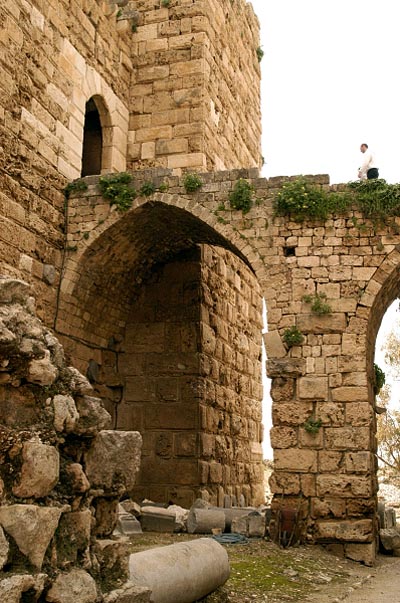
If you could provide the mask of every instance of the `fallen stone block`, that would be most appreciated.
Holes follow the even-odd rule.
[[[127,536],[135,534],[142,533],[142,528],[139,520],[135,516],[130,513],[126,512],[124,508],[120,503],[118,506],[118,519],[117,524],[115,530],[116,532]]]
[[[391,552],[396,549],[400,549],[400,532],[395,528],[388,528],[379,530],[379,536],[380,542],[385,551]]]
[[[165,509],[157,508],[149,508],[142,508],[142,512],[140,518],[140,523],[143,531],[160,532],[172,533],[175,529],[175,515],[166,511]]]
[[[192,506],[187,519],[187,529],[188,533],[210,534],[217,530],[225,531],[225,514],[223,509],[211,509],[193,508]]]
[[[234,517],[232,521],[231,528],[232,533],[237,533],[249,537],[264,537],[265,535],[266,524],[265,523],[265,516],[260,514],[256,511],[249,512],[245,515]]]
[[[188,542],[175,544],[131,554],[129,558],[129,566],[130,580],[139,585],[147,586],[152,592],[151,599],[152,603],[191,603],[204,597],[225,583],[230,574],[229,562],[227,553],[223,546],[211,538],[200,538],[200,539]]]

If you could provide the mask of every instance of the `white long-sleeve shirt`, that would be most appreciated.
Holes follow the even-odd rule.
[[[361,165],[359,169],[359,175],[360,179],[366,179],[368,170],[372,168],[376,168],[377,166],[375,161],[375,157],[369,149],[365,149],[367,150],[363,153],[363,160]]]

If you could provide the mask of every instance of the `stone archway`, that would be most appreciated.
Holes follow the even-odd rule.
[[[221,506],[227,496],[243,504],[260,504],[264,498],[261,438],[261,358],[262,302],[259,284],[245,257],[227,240],[205,223],[186,210],[154,201],[150,201],[131,211],[104,231],[82,254],[76,272],[79,276],[69,296],[62,299],[58,328],[74,364],[86,373],[114,420],[115,429],[138,429],[143,437],[141,474],[131,494],[138,499],[149,498],[160,501],[173,501],[188,506],[200,495]]]

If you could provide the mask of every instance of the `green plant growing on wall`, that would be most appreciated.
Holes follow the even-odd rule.
[[[260,47],[259,46],[256,50],[256,54],[257,56],[258,62],[262,62],[261,61],[264,55],[264,52],[262,48]]]
[[[132,179],[131,175],[125,172],[121,173],[100,177],[99,182],[99,187],[103,197],[110,200],[111,205],[116,205],[119,211],[124,212],[131,208],[133,201],[136,197],[136,192],[134,188],[130,186]]]
[[[164,192],[168,191],[168,183],[162,182],[164,183],[161,183],[159,187],[158,188],[158,189],[160,192]]]
[[[375,363],[374,364],[374,392],[375,396],[379,394],[380,391],[385,384],[386,378],[385,372]]]
[[[388,217],[400,216],[400,183],[394,184],[388,184],[384,179],[373,179],[369,180],[362,180],[348,183],[348,187],[355,193],[355,201],[365,217],[370,219],[375,223],[384,223]]]
[[[186,192],[195,192],[202,187],[203,183],[201,179],[198,174],[194,173],[189,173],[184,176],[183,183]]]
[[[295,326],[291,326],[284,331],[282,338],[284,342],[289,348],[296,345],[300,345],[304,341],[304,337],[300,330]]]
[[[155,185],[152,182],[148,181],[144,182],[139,191],[141,196],[150,196],[154,193],[156,189]]]
[[[316,419],[312,417],[309,417],[305,423],[303,425],[304,429],[309,433],[313,435],[316,435],[321,427],[322,423],[321,419]]]
[[[170,0],[161,0],[161,5],[164,7],[169,7],[170,5]]]
[[[254,190],[250,183],[246,180],[241,178],[235,184],[234,188],[229,194],[229,198],[230,206],[235,210],[242,210],[242,213],[245,214],[249,212],[253,204],[253,200]]]
[[[76,180],[67,184],[67,185],[64,189],[64,194],[66,199],[69,199],[71,193],[76,192],[82,192],[87,191],[88,187],[85,181],[80,180]]]
[[[351,194],[347,193],[336,193],[328,192],[319,186],[308,182],[304,177],[300,177],[292,181],[285,183],[282,188],[277,194],[273,202],[274,210],[276,215],[284,215],[292,217],[296,221],[302,222],[307,219],[314,219],[325,220],[330,213],[339,213],[347,209],[350,205]]]
[[[330,314],[332,310],[330,306],[326,301],[327,297],[325,293],[316,293],[312,295],[304,295],[302,299],[305,303],[311,304],[311,311],[317,315],[321,315]]]

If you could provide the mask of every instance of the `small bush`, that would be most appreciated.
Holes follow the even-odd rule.
[[[131,175],[127,173],[120,173],[101,177],[100,176],[99,183],[100,190],[104,198],[111,200],[111,205],[116,205],[120,211],[127,211],[132,205],[133,201],[136,197],[136,191],[130,184],[132,179]]]
[[[300,330],[295,326],[292,326],[284,331],[282,339],[289,348],[295,345],[299,345],[304,341],[304,337]]]
[[[318,419],[317,420],[311,417],[307,419],[307,420],[303,425],[304,429],[309,433],[314,435],[317,434],[322,424],[322,420]]]
[[[232,209],[238,210],[242,210],[243,214],[248,213],[252,207],[254,190],[250,183],[244,179],[239,179],[235,184],[233,191],[229,195],[229,201]]]
[[[384,371],[375,363],[374,364],[374,376],[375,380],[374,385],[374,394],[377,396],[384,385],[386,376]]]
[[[154,184],[153,183],[148,181],[149,182],[144,182],[140,189],[140,195],[145,196],[150,196],[154,193],[156,189]]]
[[[313,295],[304,295],[302,299],[306,303],[310,303],[312,312],[318,315],[322,315],[331,313],[331,308],[326,301],[326,293],[317,293]]]
[[[76,192],[82,192],[87,190],[88,188],[87,183],[81,180],[79,180],[72,182],[68,183],[66,187],[64,189],[64,194],[66,199],[69,199],[71,193]]]
[[[186,192],[194,192],[201,188],[203,184],[203,183],[200,177],[195,173],[189,173],[184,176],[183,184]]]
[[[274,210],[277,215],[286,215],[291,217],[296,221],[303,221],[308,218],[325,220],[330,213],[345,211],[350,205],[351,194],[327,192],[319,186],[308,183],[303,176],[283,185],[282,189],[278,192],[274,200]]]
[[[256,51],[258,62],[262,62],[261,61],[264,55],[264,52],[262,48],[260,47],[259,46],[256,50]]]

